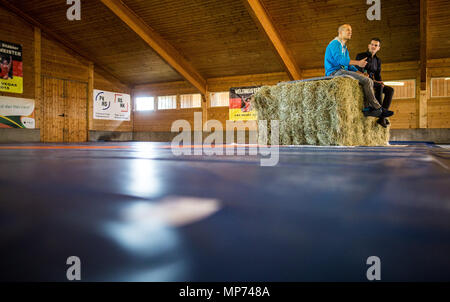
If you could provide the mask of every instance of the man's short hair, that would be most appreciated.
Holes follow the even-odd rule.
[[[343,24],[341,25],[340,25],[338,29],[338,33],[339,33],[345,29],[347,27],[351,27],[350,24]]]
[[[370,41],[370,42],[373,41],[378,41],[381,45],[381,42],[380,38],[375,37],[376,38],[372,38]]]

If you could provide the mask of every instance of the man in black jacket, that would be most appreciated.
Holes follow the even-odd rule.
[[[365,52],[357,54],[356,60],[361,60],[367,57],[367,64],[364,68],[357,67],[360,72],[365,74],[372,79],[374,83],[374,87],[375,95],[378,101],[384,109],[388,110],[391,104],[394,92],[394,88],[384,85],[381,76],[381,61],[376,54],[380,49],[381,42],[379,38],[373,38],[368,46],[368,50]],[[384,117],[380,117],[377,122],[383,127],[387,127],[389,124],[389,120]],[[384,100],[382,98],[384,92]]]

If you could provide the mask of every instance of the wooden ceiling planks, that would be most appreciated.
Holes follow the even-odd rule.
[[[283,64],[248,12],[243,0],[144,0],[122,0],[125,4],[179,52],[205,79],[239,75],[272,73],[284,71]],[[365,14],[369,6],[360,0],[261,0],[271,18],[278,33],[291,53],[295,62],[301,69],[322,68],[324,52],[327,45],[337,34],[337,27],[344,22],[353,25],[353,39],[348,43],[352,57],[365,50],[371,37],[378,36],[383,40],[380,55],[384,62],[420,61],[420,0],[391,0],[382,2],[381,21],[368,21]],[[68,21],[66,17],[67,3],[60,0],[7,0],[17,7],[71,42],[93,58],[125,83],[136,85],[140,84],[179,81],[183,78],[103,4],[99,1],[82,1],[82,21]],[[450,0],[428,0],[428,59],[450,58]]]
[[[101,0],[103,4],[104,4],[130,28],[136,33],[172,67],[176,70],[189,82],[199,90],[201,94],[206,95],[206,81],[198,72],[176,49],[149,26],[133,11],[128,8],[121,0]]]
[[[283,67],[278,57],[274,53],[265,36],[260,31],[246,9],[244,3],[240,0],[171,0],[167,1],[149,0],[144,1],[134,0],[125,0],[124,3],[138,15],[167,41],[172,45],[206,78],[251,74],[267,73],[283,71]]]
[[[168,65],[138,36],[99,1],[82,1],[82,8],[81,21],[70,21],[65,17],[68,6],[65,1],[53,0],[33,0],[21,1],[9,0],[9,2],[27,14],[33,16],[36,20],[50,28],[57,34],[65,37],[75,45],[94,58],[96,62],[108,68],[118,78],[122,81],[129,84],[136,84],[152,82],[163,82],[181,80],[181,76]]]
[[[335,0],[306,1],[290,0],[263,0],[265,5],[284,41],[294,55],[295,59],[302,69],[307,68],[315,68],[323,66],[323,60],[326,47],[331,40],[336,36],[338,26],[345,23],[351,24],[353,28],[353,36],[348,45],[352,56],[367,49],[370,38],[375,37],[380,37],[382,41],[382,49],[380,54],[384,62],[396,62],[412,60],[418,60],[419,56],[419,1],[395,0],[383,1],[381,8],[381,21],[368,21],[365,13],[369,7],[364,1],[356,0],[339,1]]]
[[[427,53],[429,59],[450,58],[450,1],[446,0],[427,0],[428,4],[428,38]]]

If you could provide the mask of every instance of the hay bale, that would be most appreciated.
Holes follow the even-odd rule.
[[[305,82],[285,83],[274,86],[263,86],[255,95],[252,101],[254,107],[258,113],[258,120],[268,120],[268,126],[266,134],[270,139],[270,120],[280,120],[279,133],[280,145],[294,145],[353,146],[383,146],[388,145],[389,137],[389,128],[385,129],[376,123],[376,117],[365,117],[362,112],[364,96],[363,91],[357,80],[346,77],[337,77],[330,80],[324,80]]]

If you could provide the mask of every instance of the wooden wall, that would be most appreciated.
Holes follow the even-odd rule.
[[[419,128],[419,105],[420,93],[419,76],[419,61],[392,63],[383,64],[382,76],[384,81],[407,80],[412,79],[416,81],[416,92],[414,98],[397,98],[393,100],[391,109],[396,113],[391,119],[392,129],[404,129]],[[170,126],[175,119],[185,119],[193,123],[193,111],[201,111],[198,109],[176,109],[143,113],[135,112],[135,131],[170,131]],[[272,85],[282,81],[289,81],[285,72],[269,74],[238,76],[208,79],[208,92],[215,92],[228,91],[230,87],[258,85]],[[428,128],[450,128],[450,98],[432,98],[429,91],[427,102],[427,121]],[[195,93],[195,89],[185,82],[179,82],[139,86],[134,90],[134,94],[155,96],[162,95],[169,95],[185,93]],[[431,77],[450,77],[450,59],[437,59],[428,61],[428,71],[427,82],[431,83]],[[228,119],[228,107],[209,107],[209,102],[204,102],[202,111],[207,114],[207,120],[218,120],[224,124]],[[303,76],[306,78],[323,76],[325,70],[318,68],[303,70]],[[254,124],[249,128],[254,129]]]
[[[180,109],[179,103],[177,109],[167,110],[159,110],[140,112],[134,112],[134,131],[141,132],[170,132],[171,128],[172,122],[179,119],[183,119],[189,121],[193,130],[194,116],[194,112],[202,112],[203,122],[207,120],[219,120],[225,128],[225,121],[228,120],[229,114],[228,107],[210,107],[209,96],[209,92],[221,92],[228,91],[232,87],[267,85],[274,85],[281,81],[290,80],[285,72],[277,73],[217,78],[212,78],[207,81],[208,91],[206,98],[202,103],[202,108]],[[196,89],[188,83],[183,81],[178,82],[143,85],[136,86],[133,92],[134,97],[143,96],[151,96],[155,97],[155,109],[157,96],[197,93]],[[256,130],[256,122],[249,122],[249,129]]]
[[[0,40],[21,44],[23,49],[23,58],[24,90],[23,94],[13,94],[0,92],[0,95],[35,99],[35,108],[36,128],[40,128],[42,120],[42,102],[41,98],[42,94],[41,76],[46,77],[70,80],[88,84],[92,82],[92,89],[97,89],[130,94],[131,90],[129,87],[108,74],[100,70],[94,72],[90,69],[91,63],[72,50],[51,39],[46,33],[41,31],[18,16],[5,9],[0,7]],[[94,120],[92,116],[92,95],[88,95],[88,130],[117,131],[133,131],[133,122],[132,117],[130,122],[114,121]]]
[[[113,77],[97,68],[92,69],[91,63],[79,56],[71,50],[52,40],[43,32],[40,41],[36,40],[35,27],[24,21],[16,15],[0,7],[0,39],[11,42],[21,44],[23,48],[24,94],[18,94],[0,93],[4,95],[36,99],[36,124],[39,129],[41,120],[39,75],[73,80],[85,83],[91,83],[91,89],[99,89],[132,94],[132,103],[137,96],[147,95],[151,96],[196,93],[196,89],[184,81],[136,86],[132,89]],[[202,112],[204,120],[216,119],[224,123],[228,118],[228,107],[209,107],[209,92],[201,108],[187,109],[180,109],[178,100],[178,109],[172,110],[157,110],[150,112],[133,112],[130,122],[121,122],[97,120],[92,119],[92,97],[89,98],[88,129],[102,131],[143,131],[166,132],[170,130],[173,121],[179,119],[186,119],[193,125],[193,112]],[[289,79],[285,72],[216,78],[207,79],[208,92],[228,91],[231,86],[272,85]],[[393,129],[419,128],[419,85],[417,85],[416,98],[406,99],[394,99],[392,108],[396,113],[391,120]],[[450,98],[431,98],[429,93],[426,106],[427,116],[426,125],[430,128],[450,128]],[[390,80],[419,79],[419,61],[383,64],[383,80]],[[428,72],[427,81],[429,86],[431,77],[450,77],[450,59],[435,59],[428,61]],[[303,70],[303,76],[307,78],[323,75],[323,68]],[[41,61],[35,61],[37,45],[41,45],[40,53]]]
[[[450,128],[450,97],[431,97],[431,92],[429,88],[428,93],[427,120],[428,128]],[[428,70],[427,74],[428,78],[428,86],[431,87],[430,78],[433,77],[450,77],[450,59],[437,59],[433,60],[429,60],[428,65]]]
[[[172,123],[173,121],[181,119],[186,120],[191,124],[191,128],[193,129],[194,123],[194,112],[202,112],[202,109],[205,105],[205,102],[202,102],[202,108],[181,109],[179,103],[179,98],[177,98],[177,109],[134,112],[134,131],[141,132],[170,132]],[[157,108],[157,96],[186,94],[197,93],[197,90],[187,82],[183,81],[145,85],[138,85],[133,90],[133,97],[147,96],[151,96],[155,97],[155,108]]]

